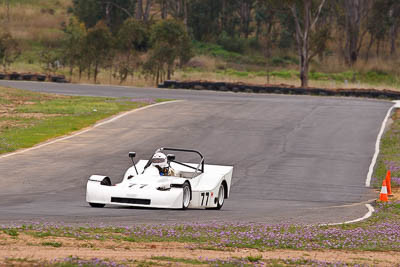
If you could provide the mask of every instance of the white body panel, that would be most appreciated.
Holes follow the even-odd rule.
[[[186,167],[172,162],[171,165],[175,172],[175,176],[160,176],[157,169],[151,166],[142,174],[144,167],[148,161],[142,160],[136,164],[139,176],[133,166],[127,170],[121,183],[111,186],[101,185],[101,183],[106,176],[92,175],[89,179],[87,184],[86,201],[90,203],[107,204],[130,206],[178,209],[182,208],[183,192],[182,186],[186,180],[191,185],[192,196],[189,208],[213,208],[217,206],[218,191],[222,183],[226,183],[225,194],[225,198],[229,197],[233,168],[232,166],[205,165],[204,172],[192,178],[194,171]],[[197,164],[186,163],[191,166],[197,167]],[[164,188],[164,190],[156,189],[160,187]]]

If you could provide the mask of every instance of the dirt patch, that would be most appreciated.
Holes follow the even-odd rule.
[[[355,262],[363,264],[367,264],[383,266],[393,266],[400,261],[400,253],[396,252],[343,251],[337,250],[308,251],[292,250],[283,250],[261,251],[254,249],[240,249],[212,250],[200,247],[191,243],[163,242],[139,243],[135,242],[107,240],[102,241],[98,240],[77,240],[73,238],[57,237],[51,237],[41,238],[23,234],[14,237],[2,233],[0,236],[0,264],[5,261],[5,257],[12,258],[23,258],[48,261],[66,258],[72,255],[84,259],[100,258],[101,259],[109,259],[118,262],[129,260],[149,260],[154,256],[163,256],[176,258],[195,259],[228,259],[234,257],[243,258],[261,255],[264,260],[269,259],[297,259],[302,258],[330,262]]]
[[[390,195],[389,200],[394,201],[400,201],[400,188],[392,188],[392,192],[393,196],[391,196]]]
[[[4,113],[2,114],[0,110],[0,117],[9,118],[20,118],[37,119],[41,119],[49,117],[52,117],[63,116],[63,114],[54,114],[36,113]]]
[[[17,90],[13,89],[13,90],[6,88],[0,88],[0,97],[2,102],[0,102],[0,119],[5,119],[0,121],[0,130],[8,129],[18,127],[22,128],[24,127],[28,127],[33,125],[33,121],[29,121],[30,119],[34,120],[38,120],[50,117],[63,116],[60,114],[30,113],[18,112],[17,107],[37,104],[37,102],[32,101],[32,97],[36,100],[41,102],[50,100],[58,98],[64,98],[64,96],[60,96],[43,94],[37,94],[31,95],[28,93],[22,93]]]

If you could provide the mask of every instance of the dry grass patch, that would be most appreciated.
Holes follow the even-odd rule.
[[[20,113],[17,109],[25,106],[34,105],[38,103],[43,103],[50,100],[68,98],[65,96],[59,96],[48,94],[31,94],[21,90],[17,90],[9,88],[5,88],[1,87],[0,90],[0,133],[5,130],[18,127],[25,128],[34,125],[35,120],[44,119],[48,117],[53,117],[60,116],[60,114],[47,114],[38,112],[36,113]]]
[[[61,28],[61,24],[69,19],[66,10],[65,5],[58,6],[53,2],[54,6],[47,8],[42,7],[36,3],[32,4],[26,4],[18,3],[14,5],[11,5],[9,13],[10,21],[7,21],[7,9],[5,5],[0,5],[0,15],[3,19],[3,22],[16,40],[17,39],[27,41],[31,41],[54,40],[62,36]],[[61,1],[65,3],[67,1]],[[48,10],[54,10],[49,12]]]

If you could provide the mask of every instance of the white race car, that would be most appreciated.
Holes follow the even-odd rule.
[[[224,199],[229,198],[233,167],[231,166],[222,166],[205,164],[203,155],[199,152],[194,150],[170,148],[159,148],[149,160],[140,160],[136,165],[134,161],[135,152],[130,152],[129,155],[134,165],[127,170],[121,183],[113,185],[109,177],[100,175],[92,175],[89,179],[87,183],[86,201],[93,207],[103,207],[107,204],[129,206],[161,208],[177,209],[198,208],[221,209],[224,203]],[[195,153],[201,158],[198,164],[175,161],[175,154],[168,154],[165,158],[169,172],[165,173],[161,173],[154,165],[154,156],[166,151]]]

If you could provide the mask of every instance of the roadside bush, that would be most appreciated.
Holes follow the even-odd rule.
[[[296,57],[286,56],[281,57],[277,56],[276,57],[272,57],[270,61],[272,66],[286,66],[292,64],[293,64],[297,65],[299,62],[297,58]]]
[[[396,79],[395,76],[385,71],[378,69],[373,69],[373,70],[366,72],[367,73],[361,75],[362,79],[366,81],[368,83],[374,84],[383,83],[390,84],[394,84],[396,83]]]
[[[259,40],[256,39],[258,38],[252,37],[248,39],[248,45],[250,49],[255,50],[260,50],[261,48],[261,46]]]
[[[221,45],[225,50],[242,54],[244,53],[248,45],[246,40],[238,37],[233,37],[229,36],[224,32],[218,37],[217,42],[217,44]]]

